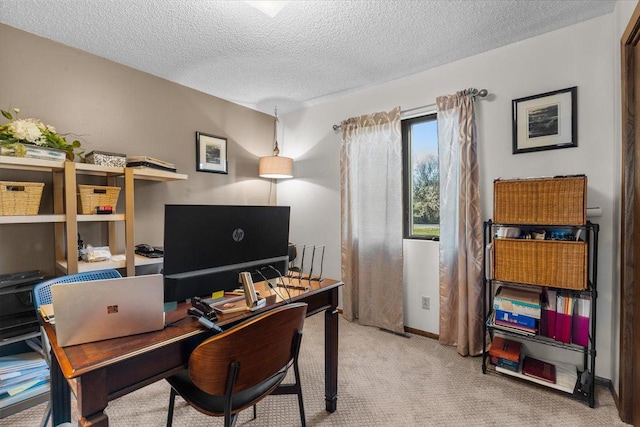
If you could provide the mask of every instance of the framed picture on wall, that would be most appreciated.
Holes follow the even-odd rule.
[[[512,100],[512,110],[513,154],[572,147],[577,147],[577,86],[564,89]]]
[[[196,171],[226,174],[228,173],[227,148],[227,139],[225,138],[198,132],[196,132]]]

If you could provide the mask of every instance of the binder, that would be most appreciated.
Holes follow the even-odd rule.
[[[556,317],[556,306],[557,302],[556,300],[557,296],[556,291],[546,289],[545,292],[545,301],[542,306],[541,310],[540,327],[540,335],[555,339]]]
[[[572,342],[572,317],[573,312],[574,298],[570,296],[557,295],[555,340],[567,344]]]
[[[578,298],[575,302],[575,306],[572,321],[572,343],[585,347],[588,347],[589,331],[590,307],[591,303],[590,299],[582,298]]]

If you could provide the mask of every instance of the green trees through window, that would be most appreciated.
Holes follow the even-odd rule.
[[[440,234],[439,177],[438,158],[437,123],[436,114],[427,115],[403,120],[402,123],[404,198],[404,238],[437,239]]]

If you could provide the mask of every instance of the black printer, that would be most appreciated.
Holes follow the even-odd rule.
[[[44,277],[41,271],[35,270],[22,272],[6,274],[0,275],[0,341],[13,337],[33,332],[38,331],[39,327],[38,321],[34,307],[32,291],[34,285],[43,281]]]

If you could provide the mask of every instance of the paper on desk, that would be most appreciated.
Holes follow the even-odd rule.
[[[53,304],[44,304],[39,306],[39,309],[40,313],[45,321],[46,322],[51,324],[55,324],[54,313],[53,308]]]

